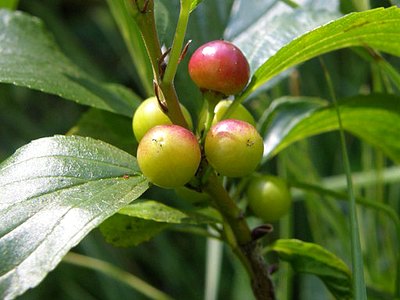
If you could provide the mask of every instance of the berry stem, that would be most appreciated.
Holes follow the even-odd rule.
[[[203,94],[203,99],[205,100],[207,107],[206,120],[204,126],[204,130],[202,135],[202,139],[204,142],[205,137],[207,134],[212,125],[213,120],[215,113],[215,108],[219,101],[223,98],[223,94],[217,92],[211,91],[204,91]]]
[[[130,0],[126,2],[130,12],[141,32],[146,49],[151,62],[153,72],[155,92],[161,103],[165,103],[167,108],[165,112],[174,124],[187,128],[190,128],[186,121],[182,112],[176,92],[172,80],[168,82],[162,81],[162,74],[159,73],[164,71],[160,67],[163,63],[163,56],[156,28],[154,13],[154,0]]]
[[[174,79],[177,69],[181,55],[182,50],[188,22],[190,13],[191,1],[187,0],[181,0],[180,11],[179,17],[173,42],[170,54],[169,61],[162,79],[163,84],[168,83],[172,83]]]
[[[224,218],[226,223],[225,228],[226,236],[231,237],[230,230],[234,237],[234,241],[229,241],[229,243],[235,253],[242,262],[248,273],[251,279],[253,292],[257,300],[271,300],[276,299],[272,282],[268,272],[268,267],[262,254],[260,244],[252,238],[251,231],[240,210],[232,199],[229,194],[219,181],[215,173],[211,173],[204,187],[204,191],[208,193],[214,200],[214,203]]]

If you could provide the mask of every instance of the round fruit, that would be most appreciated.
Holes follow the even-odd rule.
[[[248,82],[250,74],[250,67],[243,53],[236,46],[229,42],[221,40],[215,40],[205,44],[196,50],[190,59],[188,67],[190,77],[199,88],[205,90],[209,90],[219,92],[226,95],[231,95],[236,94],[242,91]]]
[[[162,110],[160,106],[156,97],[150,97],[141,103],[135,112],[133,117],[132,124],[134,134],[137,140],[140,141],[147,131],[152,128],[158,125],[168,125],[172,124],[171,120],[168,117]],[[182,112],[190,128],[193,128],[193,125],[190,114],[186,108],[182,104],[181,106]]]
[[[206,136],[205,143],[205,154],[208,161],[213,168],[222,175],[230,177],[241,177],[249,174],[254,171],[261,160],[263,153],[263,140],[257,131],[255,127],[248,123],[243,121],[232,119],[226,119],[212,126]]]
[[[243,121],[247,122],[252,125],[255,126],[256,123],[254,118],[248,110],[241,104],[239,104],[235,110],[229,117],[230,119],[234,119]],[[214,110],[215,115],[214,116],[212,123],[212,125],[214,125],[220,121],[221,121],[225,113],[231,104],[233,102],[230,100],[223,100],[219,102],[218,103]],[[204,113],[200,118],[199,124],[201,125],[199,127],[200,131],[204,129],[204,125],[206,118],[206,113]]]
[[[149,130],[143,137],[139,144],[137,152],[137,160],[142,173],[147,177],[149,181],[158,186],[166,188],[174,188],[185,185],[195,174],[200,162],[201,156],[200,147],[196,138],[192,132],[178,125],[158,125]]]
[[[283,216],[289,211],[291,204],[291,197],[290,192],[285,182],[280,178],[272,176],[258,176],[251,180],[248,186],[247,191],[248,204],[255,215],[267,222],[272,222],[276,221]]]

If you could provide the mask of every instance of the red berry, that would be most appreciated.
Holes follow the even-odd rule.
[[[222,93],[226,95],[233,95],[242,91],[247,84],[250,74],[250,69],[247,60],[241,50],[231,43],[223,40],[217,40],[206,43],[195,51],[190,60],[188,65],[190,77],[200,89],[214,91]]]

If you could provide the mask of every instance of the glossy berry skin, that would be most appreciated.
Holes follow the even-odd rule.
[[[205,153],[207,160],[216,171],[222,175],[230,177],[242,177],[248,175],[254,171],[261,160],[263,153],[263,140],[257,131],[255,127],[248,123],[243,121],[232,119],[226,119],[212,126],[206,136],[205,141]]]
[[[200,147],[196,138],[192,132],[178,125],[160,125],[152,128],[145,134],[139,144],[137,152],[137,161],[142,172],[149,181],[158,186],[166,188],[174,188],[182,186],[188,182],[195,174],[199,165],[201,157]]]
[[[266,222],[273,222],[278,220],[288,212],[291,206],[291,197],[290,192],[285,182],[280,178],[273,176],[258,176],[251,180],[248,186],[247,191],[248,204],[254,214]]]
[[[250,74],[250,70],[248,62],[243,53],[236,46],[229,42],[221,40],[216,40],[207,43],[198,48],[194,53],[190,59],[188,67],[190,77],[199,88],[203,90],[209,90],[221,93],[225,95],[233,95],[242,91],[247,84]]]
[[[166,114],[161,110],[160,106],[156,97],[150,97],[141,103],[135,112],[133,117],[132,124],[133,131],[137,141],[140,141],[147,131],[152,128],[158,125],[171,125],[172,123]],[[182,104],[181,106],[182,112],[190,128],[193,128],[193,125],[190,114],[186,108]]]

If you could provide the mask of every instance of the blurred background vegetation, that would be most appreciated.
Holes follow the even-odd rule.
[[[17,8],[42,19],[66,55],[88,73],[101,80],[120,83],[129,87],[142,97],[147,97],[140,87],[127,50],[107,5],[106,1],[96,0],[20,0]],[[176,231],[163,232],[152,240],[132,249],[118,249],[107,244],[98,230],[94,230],[74,251],[110,262],[132,273],[178,299],[202,299],[205,281],[206,239]],[[94,129],[101,123],[111,120],[132,140],[120,141],[117,134],[108,134],[107,140],[131,152],[135,153],[135,142],[131,132],[129,119],[109,113],[99,112],[59,98],[55,96],[11,85],[0,84],[0,161],[11,155],[16,149],[34,139],[42,137],[68,133],[87,113],[98,114],[99,124],[93,124]],[[296,201],[291,215],[275,225],[275,232],[268,238],[272,241],[278,237],[293,237],[321,244],[349,263],[349,243],[347,223],[343,215],[346,210],[345,204],[334,198],[294,189]],[[325,134],[297,143],[264,166],[262,170],[289,178],[306,178],[319,182],[327,179],[333,188],[345,189],[341,179],[333,176],[343,174],[338,135],[334,132]],[[100,273],[68,264],[63,262],[36,288],[23,295],[22,299],[147,299],[123,284]],[[368,209],[360,209],[360,220],[363,248],[367,249],[365,257],[367,283],[373,288],[391,291],[393,268],[391,263],[399,248],[391,221],[380,214]],[[351,136],[347,136],[347,143],[354,172],[360,172],[367,184],[356,186],[357,194],[390,204],[398,213],[400,209],[400,174],[395,174],[392,184],[383,180],[384,170],[393,165],[383,154]],[[259,117],[272,100],[280,96],[298,94],[329,99],[329,94],[320,63],[317,58],[302,65],[292,72],[290,76],[254,100],[246,104],[255,116]],[[351,50],[347,49],[325,55],[324,60],[332,77],[338,98],[374,90],[374,66]],[[275,278],[279,285],[280,299],[331,299],[320,280],[313,276],[297,275],[289,281],[279,279],[291,272],[284,266]],[[252,299],[246,275],[228,249],[224,249],[219,299]],[[194,36],[191,51],[206,40],[221,38],[224,26],[228,20],[228,11],[221,14],[199,29],[198,24],[203,22],[201,14],[212,0],[204,0],[204,7],[195,12],[190,25]],[[178,72],[177,88],[183,102],[194,116],[200,107],[199,95],[188,81],[184,61]],[[183,205],[174,192],[153,188],[145,195],[151,199],[157,199],[172,204]],[[354,4],[366,1],[342,1],[341,9],[344,13],[354,9]],[[389,1],[372,1],[371,7],[391,5]],[[172,30],[166,28],[163,38],[170,41]],[[371,170],[377,170],[369,181],[363,174]],[[178,7],[178,1],[164,0],[164,4]],[[388,57],[389,61],[400,68],[399,60]],[[95,130],[87,130],[88,134],[97,137]],[[385,294],[379,294],[376,299],[384,299]],[[226,1],[228,8],[234,1]]]

